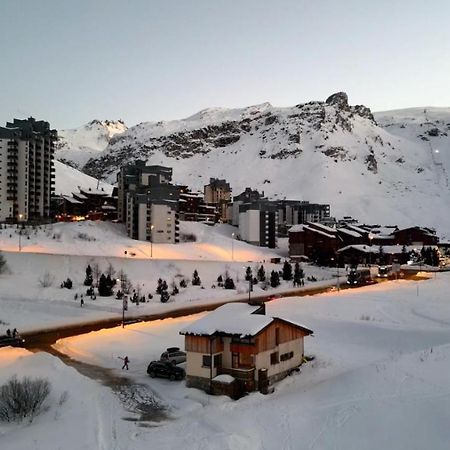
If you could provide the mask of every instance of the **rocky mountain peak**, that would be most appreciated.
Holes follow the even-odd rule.
[[[330,105],[333,105],[341,109],[345,109],[349,107],[348,100],[348,95],[344,92],[339,92],[333,94],[326,99],[326,103]]]

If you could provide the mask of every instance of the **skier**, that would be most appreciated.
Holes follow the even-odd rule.
[[[9,329],[7,329],[6,334],[8,337],[11,337],[11,330]]]
[[[129,370],[128,363],[129,363],[129,359],[128,356],[123,357],[125,358],[119,358],[122,359],[124,363],[122,367],[122,369],[123,371],[126,367],[126,370]]]
[[[84,303],[84,300],[83,295],[81,295],[80,300],[80,307],[83,307]]]
[[[12,337],[15,338],[16,338],[16,337],[18,334],[18,332],[16,328],[14,328],[12,333]]]

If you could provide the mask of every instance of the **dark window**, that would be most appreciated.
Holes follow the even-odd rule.
[[[271,365],[274,365],[279,363],[279,353],[277,352],[275,352],[270,355],[271,363]]]
[[[211,356],[209,355],[203,355],[203,359],[202,366],[205,367],[210,367],[211,365]]]
[[[214,367],[222,367],[222,354],[218,354],[214,356]]]

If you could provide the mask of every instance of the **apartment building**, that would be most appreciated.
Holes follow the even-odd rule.
[[[231,201],[231,195],[232,191],[229,183],[224,179],[210,178],[209,184],[204,186],[204,200],[207,205],[211,205],[215,206],[222,222],[227,222],[229,218],[228,217],[228,206]]]
[[[54,160],[54,144],[57,138],[57,130],[51,130],[48,122],[38,121],[31,117],[25,120],[15,119],[4,127],[0,127],[0,222],[11,222],[44,221],[50,219],[50,208],[51,198],[54,193],[54,181],[55,177]]]

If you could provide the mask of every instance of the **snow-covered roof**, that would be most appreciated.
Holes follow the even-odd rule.
[[[65,195],[61,196],[67,201],[70,203],[75,204],[81,204],[83,203],[78,200],[72,197]]]
[[[366,229],[362,228],[359,226],[349,224],[348,226],[347,224],[347,228],[351,229],[359,233],[363,234],[367,234],[369,232]]]
[[[291,229],[287,230],[290,232],[302,232],[304,231],[303,224],[297,224],[299,225],[295,225],[289,228]]]
[[[342,248],[338,250],[338,253],[348,250],[353,248],[358,251],[366,253],[379,254],[380,252],[380,246],[376,245],[370,246],[368,245],[358,244],[356,245],[350,245]],[[403,247],[402,245],[387,245],[382,247],[383,252],[387,254],[401,254]],[[408,252],[413,250],[415,246],[405,246],[406,251]]]
[[[88,197],[81,193],[77,192],[78,193],[74,193],[72,194],[78,198],[85,199],[89,198]]]
[[[353,237],[360,238],[362,237],[362,235],[356,231],[345,228],[339,228],[338,231]]]
[[[323,231],[330,233],[334,233],[336,230],[337,229],[315,222],[309,222],[308,225],[310,225],[316,228],[320,228]]]
[[[297,327],[304,329],[310,333],[313,333],[309,329],[293,321],[278,317],[271,317],[260,314],[253,314],[260,306],[253,306],[243,303],[228,303],[218,308],[195,322],[180,330],[180,334],[187,334],[209,336],[219,333],[229,334],[243,336],[254,336],[261,331],[276,319],[285,321]]]
[[[306,230],[316,233],[329,238],[335,238],[335,236],[334,234],[330,234],[307,225],[303,225],[305,231]],[[330,229],[334,232],[335,231],[334,229]]]

